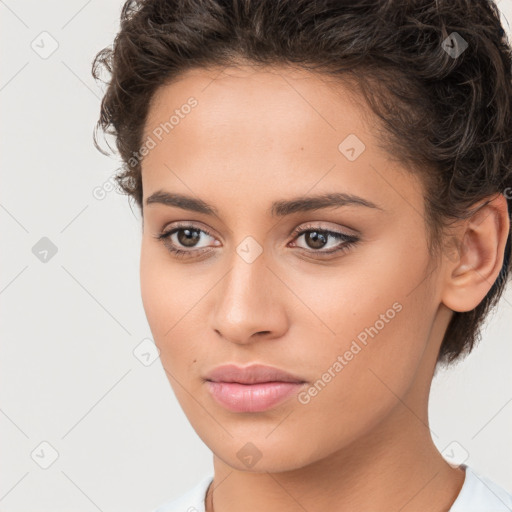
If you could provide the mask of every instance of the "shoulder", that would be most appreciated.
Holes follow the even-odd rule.
[[[199,481],[196,485],[177,498],[165,502],[155,509],[153,512],[205,512],[205,507],[204,502],[207,489],[213,479],[213,475],[208,475],[208,476]]]
[[[508,512],[512,511],[512,494],[488,478],[469,467],[465,466],[466,475],[464,483],[458,496],[448,512]]]

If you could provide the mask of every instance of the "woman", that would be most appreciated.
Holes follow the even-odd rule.
[[[125,167],[117,180],[142,213],[141,288],[145,312],[168,379],[190,423],[214,455],[214,472],[181,497],[158,508],[158,512],[197,510],[209,512],[254,511],[499,511],[512,510],[512,495],[465,464],[450,464],[433,443],[428,418],[429,390],[436,365],[452,365],[472,350],[487,312],[499,300],[510,272],[510,201],[512,197],[512,105],[511,52],[494,3],[474,0],[361,1],[321,0],[150,0],[125,2],[115,45],[98,53],[92,69],[96,77],[103,66],[112,74],[102,104],[99,127],[114,136]]]

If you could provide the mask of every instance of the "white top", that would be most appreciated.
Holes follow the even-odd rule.
[[[460,466],[465,470],[465,479],[459,495],[448,512],[512,512],[512,494],[507,491],[492,481],[476,472],[464,464]],[[165,502],[152,512],[205,512],[205,501],[206,492],[214,476],[210,474],[181,496],[175,499]]]

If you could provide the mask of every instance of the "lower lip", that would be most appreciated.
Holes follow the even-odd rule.
[[[219,404],[232,411],[237,412],[261,412],[275,406],[296,393],[305,383],[276,382],[269,382],[254,384],[244,384],[229,382],[218,382],[206,381],[207,387],[212,396]]]

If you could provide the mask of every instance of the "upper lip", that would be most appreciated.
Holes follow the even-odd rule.
[[[240,367],[233,364],[229,364],[219,366],[207,373],[205,379],[209,381],[220,382],[232,382],[244,384],[251,384],[269,382],[288,382],[305,383],[303,379],[278,368],[259,364],[255,364],[244,367]]]

